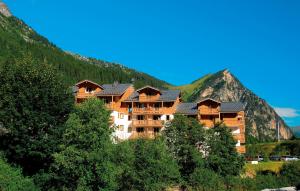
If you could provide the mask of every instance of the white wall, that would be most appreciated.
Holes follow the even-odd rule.
[[[128,120],[128,115],[124,115],[123,119],[120,119],[119,116],[119,112],[115,111],[114,110],[111,114],[114,118],[114,122],[113,126],[116,126],[115,133],[114,131],[114,136],[117,136],[119,139],[124,140],[128,139],[131,135],[133,133],[129,132],[128,133],[128,128],[131,123],[132,122]],[[123,131],[119,130],[118,127],[119,125],[123,125],[124,126]]]

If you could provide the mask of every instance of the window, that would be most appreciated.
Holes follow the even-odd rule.
[[[136,130],[138,133],[143,133],[144,131],[144,127],[137,127]]]
[[[159,103],[155,103],[154,108],[155,106],[156,111],[157,110],[161,107]]]
[[[86,88],[85,92],[88,93],[93,93],[95,89],[91,87],[86,87]]]
[[[124,125],[119,125],[118,128],[119,131],[124,131]]]
[[[153,118],[153,120],[160,120],[160,115],[154,115]]]
[[[137,118],[139,120],[144,120],[144,116],[142,115],[138,115]]]
[[[166,108],[172,107],[174,103],[172,102],[165,102],[164,105],[164,107],[168,107]]]
[[[170,115],[166,115],[166,120],[169,121],[170,119]]]
[[[129,121],[131,121],[131,115],[129,115],[128,118]]]
[[[155,127],[154,130],[154,132],[155,134],[160,132],[160,128]]]
[[[124,114],[122,113],[118,113],[118,118],[120,119],[124,119]]]
[[[131,133],[132,131],[132,127],[130,125],[128,128],[128,133]]]

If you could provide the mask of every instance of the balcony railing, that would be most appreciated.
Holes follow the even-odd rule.
[[[218,115],[220,111],[219,112],[219,108],[210,108],[212,109],[206,108],[201,108],[200,106],[200,114],[204,114],[205,116],[205,114],[209,115],[214,114],[214,115]]]
[[[140,94],[139,99],[139,101],[142,102],[147,102],[158,101],[156,100],[160,97],[156,95],[154,96],[141,96]]]
[[[138,120],[134,119],[133,121],[132,119],[132,125],[135,126],[151,126],[155,127],[153,126],[157,126],[159,127],[163,125],[163,121],[161,120]]]
[[[82,99],[87,98],[93,97],[96,95],[93,93],[77,93],[76,98]]]
[[[133,132],[131,136],[130,135],[130,139],[144,138],[148,138],[152,139],[159,135],[159,133],[156,133],[152,131],[148,131],[150,132]]]
[[[112,110],[114,107],[114,103],[110,102],[111,103],[107,103],[105,104],[106,108]]]
[[[243,134],[234,134],[233,136],[235,140],[240,140],[240,143],[245,143],[245,135]]]
[[[145,114],[158,114],[163,113],[163,109],[161,108],[155,108],[145,107],[143,108],[135,108],[131,109],[132,113],[135,113],[140,114],[138,113]]]
[[[242,153],[246,153],[246,149],[244,145],[240,146],[238,146],[236,147],[237,151],[237,152]]]

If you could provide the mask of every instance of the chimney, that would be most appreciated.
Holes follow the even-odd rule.
[[[114,87],[115,87],[120,83],[118,81],[114,81],[113,86]]]

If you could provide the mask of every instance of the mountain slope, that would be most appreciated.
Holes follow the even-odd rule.
[[[296,126],[298,127],[293,127],[291,128],[294,133],[295,137],[300,138],[300,126]]]
[[[249,142],[255,141],[253,139],[258,139],[261,141],[270,141],[276,139],[276,118],[278,118],[280,125],[280,134],[281,138],[286,139],[290,138],[292,136],[292,132],[288,126],[285,123],[277,114],[271,106],[264,100],[260,98],[251,91],[245,87],[243,85],[238,79],[227,70],[224,70],[210,76],[188,96],[187,101],[195,101],[199,99],[209,97],[217,99],[224,102],[229,101],[239,101],[244,103],[246,107],[245,109],[246,119],[246,134]]]
[[[205,75],[205,76],[194,81],[190,84],[188,84],[180,86],[170,86],[169,89],[174,89],[181,90],[182,94],[182,98],[184,101],[188,101],[187,100],[191,95],[196,88],[201,87],[204,83],[205,81],[211,77],[211,74],[207,74],[209,75]]]
[[[14,59],[33,59],[39,62],[46,62],[51,64],[60,71],[64,78],[66,83],[70,86],[79,81],[85,79],[89,79],[101,84],[104,83],[113,83],[115,80],[123,83],[129,83],[133,81],[136,87],[140,87],[146,84],[162,88],[166,88],[169,84],[161,80],[155,78],[147,74],[133,70],[121,65],[107,62],[90,58],[87,58],[65,52],[51,43],[45,38],[41,36],[23,22],[15,17],[9,15],[9,11],[3,3],[0,9],[0,65],[8,63]]]

